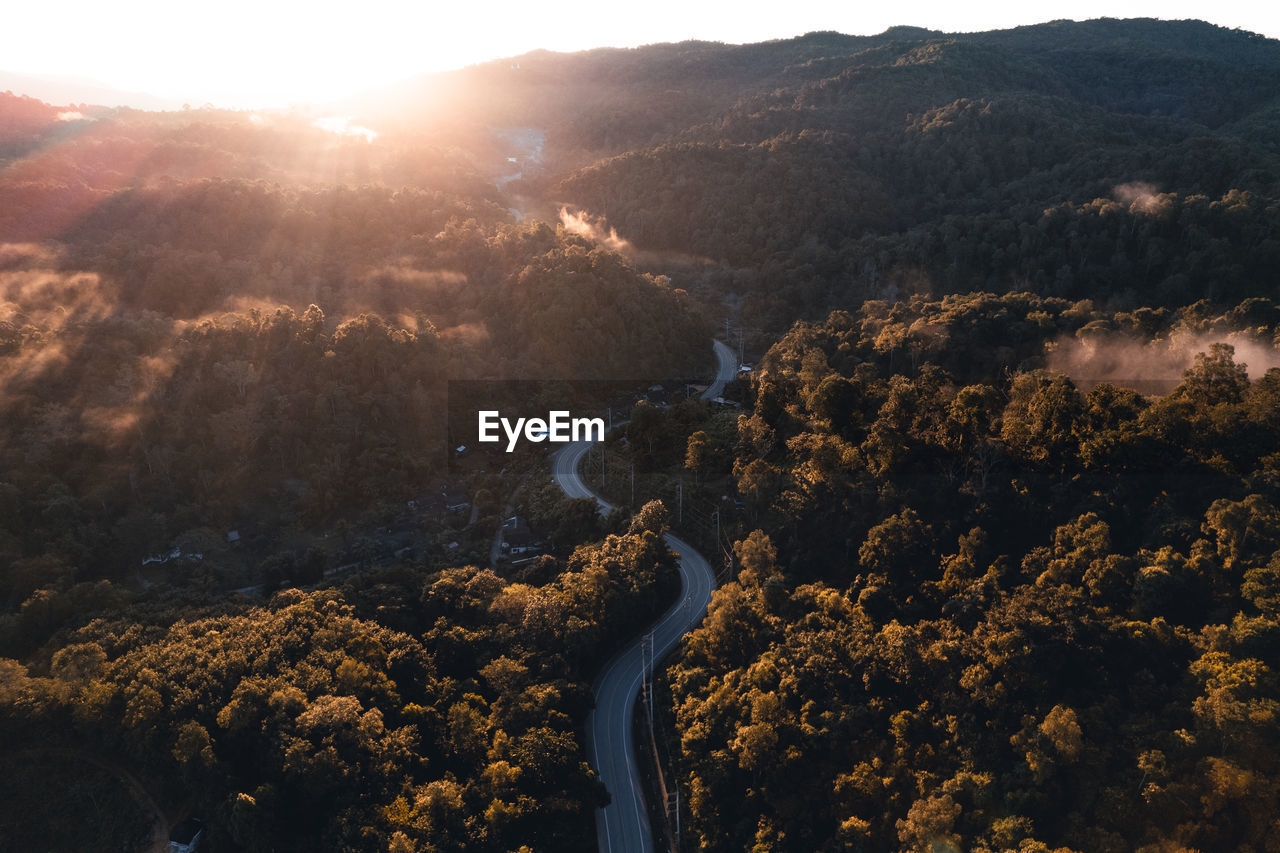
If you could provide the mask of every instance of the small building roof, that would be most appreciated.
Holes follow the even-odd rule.
[[[530,530],[527,527],[519,529],[512,529],[505,531],[504,538],[506,543],[512,546],[527,546],[535,542],[535,538]]]

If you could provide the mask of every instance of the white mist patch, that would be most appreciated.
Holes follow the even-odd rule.
[[[567,231],[611,250],[626,254],[634,252],[631,243],[618,235],[616,229],[604,225],[602,220],[594,219],[584,212],[572,212],[563,206],[559,212],[561,222]]]
[[[317,119],[312,122],[313,126],[324,131],[345,136],[362,137],[367,141],[371,141],[378,136],[377,132],[369,128],[352,123],[352,116],[332,116]]]
[[[1234,362],[1246,364],[1250,380],[1257,380],[1271,368],[1280,367],[1280,352],[1270,343],[1242,333],[1195,334],[1188,332],[1176,332],[1166,338],[1144,341],[1122,336],[1105,336],[1083,340],[1073,337],[1063,338],[1049,346],[1048,366],[1067,375],[1083,390],[1103,382],[1147,392],[1157,387],[1169,390],[1181,383],[1185,371],[1194,366],[1196,354],[1208,352],[1214,343],[1230,344],[1234,349]]]
[[[606,225],[603,218],[592,216],[584,211],[574,212],[565,207],[561,207],[559,213],[561,223],[568,232],[584,238],[597,245],[620,254],[637,263],[675,263],[700,266],[714,265],[710,259],[679,252],[641,249],[619,235],[615,228]]]
[[[1114,187],[1113,192],[1116,200],[1128,206],[1131,212],[1155,213],[1170,206],[1170,197],[1158,193],[1154,185],[1144,182],[1129,182]]]

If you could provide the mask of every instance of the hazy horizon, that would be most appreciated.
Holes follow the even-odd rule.
[[[694,40],[740,44],[790,39],[815,31],[835,31],[850,35],[876,35],[894,26],[913,26],[949,33],[1006,29],[1055,21],[1118,18],[1192,19],[1280,38],[1280,10],[1233,2],[1215,4],[1132,2],[1104,4],[1093,0],[1033,7],[1001,3],[966,9],[928,0],[865,11],[825,2],[801,2],[781,8],[753,8],[732,16],[688,4],[658,3],[641,16],[619,11],[568,18],[548,16],[538,9],[509,3],[490,4],[481,10],[405,10],[376,2],[355,19],[340,10],[230,3],[216,19],[206,19],[141,0],[133,0],[123,7],[26,8],[10,15],[0,85],[12,86],[17,78],[34,78],[12,91],[44,99],[40,93],[82,90],[125,100],[115,104],[149,109],[209,105],[233,109],[265,109],[328,104],[436,72],[445,72],[536,51],[573,52],[602,48],[629,48]]]

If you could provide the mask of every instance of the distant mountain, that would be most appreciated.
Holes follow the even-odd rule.
[[[562,54],[539,51],[411,80],[329,106],[328,113],[373,130],[398,159],[373,173],[349,157],[347,180],[398,185],[427,179],[431,187],[485,184],[502,208],[554,222],[561,207],[579,210],[634,248],[650,272],[668,273],[701,298],[744,297],[759,326],[781,328],[799,317],[822,317],[832,307],[924,289],[940,292],[1032,290],[1043,295],[1114,300],[1118,306],[1242,298],[1280,269],[1280,248],[1272,238],[1280,213],[1280,41],[1196,21],[1102,20],[1053,22],[1001,31],[961,34],[898,26],[873,37],[816,31],[796,38],[743,45],[698,41]],[[140,157],[136,174],[197,176],[260,174],[261,163],[243,158],[248,151],[293,174],[299,160],[279,157],[295,146],[267,140],[282,129],[229,115],[218,117],[236,143],[217,160],[195,155],[210,143],[205,127],[186,132],[178,155]],[[13,109],[55,134],[82,134],[28,104]],[[43,141],[17,130],[6,144],[15,157]],[[90,174],[113,175],[113,164],[91,163]],[[288,119],[296,131],[321,111]],[[214,121],[205,110],[174,123]],[[109,124],[93,130],[95,139],[115,133]],[[81,143],[85,157],[100,149]]]
[[[0,71],[0,92],[10,91],[18,95],[27,95],[53,105],[78,105],[82,104],[113,107],[124,106],[145,110],[168,110],[182,108],[182,100],[162,97],[150,94],[121,90],[92,79],[29,74]]]
[[[396,121],[425,127],[451,121],[472,128],[528,128],[545,135],[538,159],[508,188],[551,211],[564,204],[601,215],[638,249],[711,260],[734,271],[724,285],[789,305],[764,311],[779,318],[822,313],[830,306],[922,286],[951,290],[1028,288],[1078,298],[1103,294],[1124,300],[1238,298],[1272,268],[1271,242],[1247,237],[1223,213],[1239,198],[1273,212],[1280,183],[1280,41],[1197,21],[1102,20],[1054,22],[995,32],[949,34],[901,26],[869,38],[824,32],[750,45],[693,42],[559,54],[542,51],[411,81],[365,103],[373,114],[393,104]],[[1215,261],[1187,253],[1198,232],[1171,228],[1159,255],[1128,218],[1150,209],[1164,210],[1209,199]],[[1051,227],[1057,209],[1069,232],[1098,232],[1095,246],[1052,254],[1035,237]],[[1127,218],[1101,219],[1102,203],[1119,200]]]
[[[715,129],[726,122],[735,132],[745,116],[764,134],[795,128],[824,128],[879,117],[897,121],[903,112],[942,106],[956,96],[972,97],[996,91],[1065,97],[1123,112],[1190,119],[1211,126],[1242,117],[1271,96],[1280,77],[1280,43],[1256,34],[1195,21],[1097,19],[1083,22],[1060,21],[993,32],[950,34],[913,27],[895,27],[873,37],[816,31],[796,38],[741,45],[699,41],[560,53],[541,50],[453,71],[428,74],[342,102],[345,109],[436,123],[445,115],[502,126],[537,125],[576,138],[572,146],[599,154],[616,153],[688,137],[723,138]],[[784,108],[802,113],[785,122],[776,121]]]

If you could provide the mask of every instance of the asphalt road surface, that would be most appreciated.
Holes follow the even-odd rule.
[[[651,637],[654,659],[661,660],[689,630],[701,622],[710,602],[716,576],[705,558],[683,541],[670,534],[665,537],[668,547],[679,556],[678,563],[682,586],[680,597],[656,623],[621,650],[605,666],[593,685],[595,705],[587,719],[587,750],[590,761],[613,798],[608,806],[596,811],[598,842],[601,853],[652,853],[654,846],[646,809],[632,727],[633,715],[643,678],[642,644]],[[578,464],[592,444],[582,440],[565,446],[553,456],[553,477],[567,496],[577,498],[596,498],[602,512],[608,512],[613,506],[592,492],[578,476]],[[706,400],[722,394],[725,384],[737,375],[738,361],[735,353],[719,341],[714,342],[718,365],[716,381],[701,395]]]
[[[736,353],[726,345],[717,340],[713,344],[718,362],[717,375],[713,384],[700,396],[704,399],[712,399],[722,394],[726,384],[738,375],[739,362]]]

